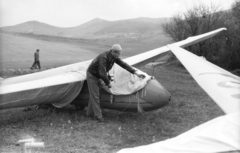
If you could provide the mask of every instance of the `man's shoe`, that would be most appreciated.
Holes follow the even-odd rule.
[[[84,114],[84,117],[87,118],[93,118],[93,115]]]
[[[97,121],[100,122],[105,122],[105,119],[102,117],[96,117]]]

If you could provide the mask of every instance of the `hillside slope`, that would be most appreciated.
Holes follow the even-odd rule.
[[[36,49],[40,49],[41,60],[43,67],[54,67],[91,59],[101,52],[109,50],[112,45],[117,43],[121,45],[123,49],[122,58],[125,58],[131,56],[157,48],[165,45],[171,43],[172,40],[162,31],[161,24],[165,20],[160,18],[156,19],[148,18],[142,18],[114,21],[108,21],[97,18],[86,23],[76,27],[68,28],[62,28],[53,26],[35,21],[31,21],[14,26],[4,27],[0,28],[1,49],[0,54],[1,69],[8,68],[25,68],[30,67],[33,61],[33,55]]]
[[[36,21],[30,21],[23,23],[13,26],[9,26],[0,28],[1,33],[2,32],[17,33],[26,33],[42,35],[58,35],[63,31],[67,30],[67,28],[61,28],[53,26],[43,23]]]
[[[170,19],[164,18],[140,18],[123,20],[113,21],[109,21],[98,18],[97,18],[76,27],[62,28],[53,26],[43,23],[36,21],[31,21],[20,24],[13,26],[9,26],[0,28],[1,33],[2,32],[9,33],[24,33],[42,35],[58,36],[65,37],[72,37],[76,38],[85,37],[92,37],[96,35],[104,35],[133,34],[137,35],[150,34],[154,34],[163,33],[163,31],[161,27],[161,24],[165,21]]]
[[[40,49],[40,59],[42,67],[56,67],[64,65],[83,61],[91,59],[107,49],[107,48],[94,43],[88,44],[85,42],[78,42],[78,44],[74,44],[54,41],[37,40],[35,39],[13,35],[3,34],[0,33],[1,50],[0,51],[1,56],[0,57],[0,61],[1,69],[16,68],[30,68],[33,62],[34,58],[34,53],[36,49]]]
[[[97,34],[116,33],[137,34],[139,34],[156,33],[162,32],[162,28],[161,25],[164,21],[164,19],[160,18],[152,19],[154,18],[137,18],[135,19],[121,20],[117,21],[113,21],[112,25],[110,25],[98,31]]]

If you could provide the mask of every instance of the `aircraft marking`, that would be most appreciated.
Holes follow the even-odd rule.
[[[240,80],[236,77],[228,74],[218,73],[209,72],[205,73],[198,74],[200,75],[205,75],[210,74],[219,75],[234,79],[235,80],[237,81],[221,81],[216,84],[220,87],[227,88],[233,88],[240,89]],[[231,97],[233,97],[235,99],[240,99],[240,93],[238,94],[232,94]]]

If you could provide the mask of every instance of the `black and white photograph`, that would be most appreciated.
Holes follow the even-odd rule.
[[[240,0],[0,0],[0,153],[6,153],[240,153]]]

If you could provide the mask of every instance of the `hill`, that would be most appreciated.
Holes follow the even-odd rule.
[[[96,34],[115,34],[119,33],[126,34],[150,34],[162,32],[161,24],[166,20],[163,18],[154,18],[156,19],[150,18],[135,18],[137,19],[132,19],[115,21],[110,25],[98,31]]]
[[[0,31],[6,33],[23,33],[41,35],[45,35],[65,37],[81,38],[82,37],[87,38],[85,37],[90,37],[102,35],[116,36],[135,35],[152,34],[156,34],[163,33],[161,26],[161,23],[170,19],[166,18],[140,18],[123,20],[113,21],[109,21],[98,18],[97,18],[76,27],[62,28],[53,26],[43,23],[36,21],[30,21],[23,23],[17,25],[4,27],[0,28]]]
[[[0,32],[1,48],[0,53],[2,56],[0,57],[1,69],[16,68],[29,68],[33,61],[33,54],[36,49],[40,49],[42,67],[55,67],[86,60],[94,58],[98,54],[109,49],[113,44],[120,43],[124,51],[120,57],[125,58],[131,56],[150,50],[169,44],[172,40],[161,30],[161,23],[168,19],[141,18],[115,21],[109,21],[97,18],[79,26],[70,28],[60,28],[36,21],[31,21],[13,26],[4,27],[0,28]]]
[[[61,32],[62,31],[66,30],[68,28],[61,28],[53,26],[43,23],[36,21],[29,21],[24,23],[23,23],[13,26],[9,26],[0,28],[1,33],[2,32],[11,33],[25,33],[41,35],[59,35]]]
[[[110,21],[105,20],[98,18],[96,18],[92,20],[81,25],[76,27],[70,28],[62,32],[63,37],[64,36],[71,37],[88,37],[93,35],[99,31],[107,27],[112,25],[113,23]]]

